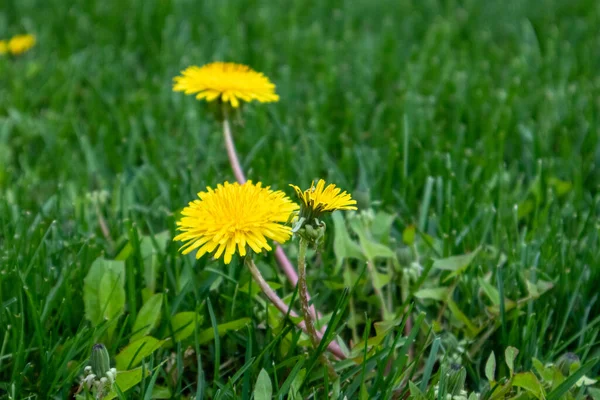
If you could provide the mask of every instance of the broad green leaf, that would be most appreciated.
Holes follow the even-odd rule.
[[[528,291],[530,297],[535,299],[539,297],[539,292],[536,285],[528,280],[526,280],[526,284]]]
[[[119,252],[115,258],[115,260],[122,261],[126,261],[129,257],[133,251],[133,247],[130,242],[127,242]]]
[[[522,219],[528,216],[536,207],[535,202],[531,199],[526,199],[526,200],[520,203],[519,202],[517,215],[519,219]]]
[[[489,382],[495,382],[496,361],[494,352],[492,351],[486,363],[485,370],[485,374]]]
[[[585,386],[589,386],[594,385],[597,381],[596,379],[592,379],[584,375],[577,381],[576,386],[578,387]]]
[[[391,228],[395,220],[396,216],[382,211],[378,211],[375,215],[374,219],[370,225],[370,229],[372,234],[375,239],[381,243],[389,244],[389,239]]]
[[[153,292],[148,288],[143,288],[141,291],[142,302],[145,303],[153,296]]]
[[[433,268],[453,272],[445,279],[447,280],[455,276],[459,275],[467,269],[479,252],[481,248],[477,248],[476,250],[470,253],[462,255],[452,256],[446,258],[434,260]]]
[[[159,257],[159,253],[164,253],[168,242],[171,238],[171,235],[169,231],[164,231],[157,234],[153,237],[147,236],[142,237],[140,241],[140,251],[142,259],[144,263],[144,278],[146,286],[153,294],[156,289],[156,279],[162,264],[160,262]]]
[[[600,358],[596,358],[589,361],[574,373],[567,378],[550,392],[547,397],[548,400],[558,400],[563,398],[564,394],[568,392],[580,379],[582,377],[598,364]]]
[[[341,387],[340,380],[339,376],[337,377],[336,377],[332,385],[333,387],[333,391],[332,389],[333,394],[332,398],[340,398]]]
[[[408,225],[404,230],[402,234],[402,239],[405,244],[409,246],[411,246],[414,244],[416,236],[416,226],[414,225]]]
[[[537,288],[540,295],[541,295],[550,290],[554,287],[554,284],[551,282],[546,281],[542,280],[538,280],[537,283]]]
[[[357,221],[352,223],[352,228],[357,235],[359,239],[360,246],[364,255],[366,256],[368,260],[373,261],[378,258],[389,259],[395,259],[396,256],[393,250],[383,244],[376,242],[370,238],[366,231],[364,226]]]
[[[94,327],[104,321],[105,313],[109,314],[116,311],[122,310],[122,306],[120,307],[111,300],[107,307],[106,303],[110,294],[106,293],[100,294],[103,278],[110,271],[112,276],[104,282],[104,286],[110,286],[111,281],[117,276],[117,281],[117,286],[124,282],[124,277],[125,265],[123,261],[115,261],[98,258],[92,264],[88,273],[84,279],[83,292],[83,297],[86,317]],[[114,287],[116,296],[122,295],[122,298],[117,298],[118,302],[122,300],[124,305],[124,287]]]
[[[391,281],[392,275],[391,277],[391,272],[386,274],[387,273],[379,273],[378,271],[374,271],[374,274],[372,274],[372,283],[375,288],[380,289],[386,285]]]
[[[555,177],[550,177],[547,182],[549,186],[553,187],[559,197],[563,196],[569,192],[572,188],[572,183],[568,181],[564,181],[559,179]]]
[[[505,312],[512,310],[517,306],[517,302],[514,301],[505,297],[504,301],[505,307]],[[487,308],[489,312],[495,315],[499,315],[500,313],[500,306],[498,305],[493,305]]]
[[[261,369],[256,382],[254,392],[254,400],[272,400],[272,384],[269,376],[267,372],[263,369]]]
[[[194,320],[199,326],[202,322],[203,318],[201,315],[194,312],[181,312],[174,315],[171,319],[171,324],[174,334],[174,338],[177,343],[191,336],[194,332]]]
[[[514,347],[510,346],[505,349],[505,357],[506,363],[510,371],[511,375],[514,374],[514,361],[516,358],[519,352],[519,350]]]
[[[352,348],[350,352],[349,358],[354,360],[357,364],[363,362],[365,354],[365,341],[361,340],[355,344]],[[367,355],[377,346],[382,343],[386,336],[381,334],[375,334],[377,335],[368,338],[366,342],[367,351]]]
[[[554,285],[550,282],[547,282],[540,279],[537,283],[533,283],[526,279],[526,283],[528,290],[529,296],[534,299],[538,298],[547,291],[551,289]]]
[[[161,386],[155,385],[152,391],[152,399],[170,399],[172,398],[172,394],[169,388],[165,386]]]
[[[115,357],[117,370],[123,370],[137,366],[142,362],[143,358],[147,357],[159,348],[165,342],[150,336],[145,336],[129,344]]]
[[[377,336],[384,336],[389,332],[396,328],[397,327],[402,323],[403,319],[403,317],[398,317],[392,320],[382,321],[375,322],[373,325]]]
[[[542,385],[537,378],[532,372],[522,372],[524,373],[519,373],[514,376],[512,381],[513,385],[524,389],[533,395],[538,399],[544,398],[544,390]]]
[[[364,384],[360,386],[359,399],[360,400],[367,400],[369,399],[369,395],[367,391],[366,387]],[[338,397],[333,397],[336,398]]]
[[[485,280],[479,276],[478,280],[479,284],[483,291],[487,296],[489,298],[493,305],[498,306],[499,306],[500,302],[500,296],[498,291],[495,287]]]
[[[534,367],[537,372],[541,377],[543,381],[549,382],[553,381],[554,371],[551,367],[547,367],[539,360],[533,357],[532,362]]]
[[[221,336],[230,331],[236,331],[246,326],[251,323],[251,318],[242,318],[230,322],[217,325],[217,329],[219,336]],[[200,332],[198,339],[198,343],[201,344],[208,343],[214,339],[214,329],[211,327]]]
[[[328,288],[332,290],[342,290],[346,288],[347,286],[344,282],[328,280],[325,280],[321,282]]]
[[[125,392],[138,384],[142,381],[143,373],[142,368],[141,367],[126,371],[118,371],[115,384],[118,385],[119,389],[123,392]],[[104,400],[111,400],[117,397],[116,393],[113,389],[108,395],[104,397]],[[146,370],[146,375],[150,375],[150,371]]]
[[[101,307],[103,307],[103,316],[105,320],[111,320],[119,316],[124,312],[125,302],[125,274],[124,270],[118,272],[112,269],[108,269],[104,274],[100,282],[99,293],[99,299]]]
[[[516,400],[521,399],[523,398],[519,396],[513,397],[509,397],[509,394],[513,392],[513,389],[512,384],[510,381],[502,385],[498,385],[493,393],[489,399],[492,400],[502,400],[509,399]],[[530,400],[527,397],[525,399]]]
[[[333,245],[336,258],[336,265],[335,270],[337,274],[344,260],[345,259],[352,259],[365,260],[365,256],[363,254],[360,246],[350,238],[347,227],[342,214],[338,212],[334,212],[332,216],[334,224],[334,243]]]
[[[342,272],[344,286],[349,288],[353,287],[357,285],[363,285],[367,283],[367,279],[365,276],[366,274],[361,277],[358,273],[352,270],[353,269],[349,267],[344,269]]]
[[[593,400],[600,400],[600,389],[596,388],[588,388],[588,392],[590,396],[591,396]]]
[[[475,326],[466,315],[462,312],[454,301],[450,299],[447,299],[447,305],[452,314],[461,322],[466,326],[468,330],[468,334],[472,337],[476,336],[480,329]]]
[[[437,288],[430,288],[422,289],[414,293],[414,296],[419,299],[427,299],[440,301],[444,301],[447,299],[449,292],[449,288],[445,287],[439,287]]]
[[[419,400],[427,400],[427,398],[423,392],[411,381],[409,381],[410,397],[410,399]]]
[[[387,337],[388,333],[398,326],[402,323],[402,317],[399,317],[393,320],[376,322],[373,324],[375,329],[375,336],[372,336],[367,339],[366,344],[368,352],[383,342],[383,340]],[[355,360],[357,362],[362,362],[364,355],[365,341],[361,340],[352,347],[350,354],[350,358]]]
[[[297,375],[294,378],[290,386],[290,388],[288,392],[288,399],[293,400],[298,400],[302,399],[301,395],[300,394],[300,388],[305,378],[306,374],[306,369],[301,369]]]
[[[272,303],[268,302],[267,303],[269,318],[269,320],[273,322],[272,326],[276,327],[281,325],[286,322],[281,318],[284,314],[276,307]],[[288,316],[291,321],[295,324],[297,324],[304,320],[302,316],[294,316],[290,314]],[[290,300],[288,297],[291,297],[291,294],[281,299],[288,305]]]
[[[192,268],[183,268],[177,280],[177,293],[179,293],[188,285],[195,281],[204,283],[205,282],[210,282],[209,285],[216,280],[216,276],[212,273],[205,270],[201,270],[198,275],[199,276],[194,275]]]
[[[556,389],[557,388],[565,381],[565,377],[559,369],[555,365],[551,365],[550,369],[552,373],[552,377],[549,381],[553,382],[552,383],[552,390]]]
[[[148,335],[157,324],[160,318],[163,299],[163,295],[160,293],[154,295],[147,300],[142,307],[139,312],[133,327],[133,335],[129,341],[132,342],[146,335]]]

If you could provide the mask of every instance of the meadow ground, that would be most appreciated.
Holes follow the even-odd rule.
[[[38,44],[20,57],[0,57],[0,398],[73,398],[95,343],[103,342],[118,373],[116,387],[106,398],[359,398],[363,399],[428,398],[600,398],[594,379],[599,375],[600,189],[600,2],[593,0],[337,1],[47,0],[3,0],[0,6],[0,39],[20,33],[35,33]],[[179,253],[173,239],[180,210],[206,187],[233,180],[219,125],[206,104],[172,90],[172,78],[187,66],[218,60],[240,62],[266,74],[278,87],[279,103],[247,105],[233,124],[235,140],[247,176],[293,195],[290,182],[306,188],[314,178],[324,178],[351,192],[360,210],[328,217],[325,244],[308,256],[308,284],[314,303],[350,358],[334,362],[339,379],[328,377],[308,339],[260,293],[237,255],[230,265]],[[259,268],[278,294],[298,307],[296,294],[270,253],[255,257]],[[283,246],[293,262],[297,261],[296,239]]]

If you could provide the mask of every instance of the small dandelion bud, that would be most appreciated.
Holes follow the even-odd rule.
[[[97,344],[93,346],[90,361],[92,369],[98,376],[103,377],[110,369],[110,357],[108,352],[106,348],[103,344]]]
[[[117,369],[115,368],[111,368],[110,371],[112,373],[113,377],[115,377],[116,379],[117,373]]]
[[[453,363],[448,369],[447,376],[447,383],[448,393],[454,395],[460,395],[463,390],[466,379],[466,370],[461,365]]]
[[[88,365],[84,369],[84,375],[87,376],[91,374],[92,372],[92,367]]]
[[[556,363],[557,368],[559,369],[564,376],[570,376],[571,372],[577,370],[580,366],[580,360],[578,356],[571,352],[569,352],[564,354],[560,357]]]
[[[326,227],[325,223],[316,219],[312,224],[306,224],[303,229],[297,233],[304,238],[307,242],[317,246],[322,243],[325,235]]]

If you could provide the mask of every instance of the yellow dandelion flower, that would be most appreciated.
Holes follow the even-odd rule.
[[[35,45],[36,41],[36,36],[29,34],[23,35],[18,35],[11,38],[8,42],[7,47],[9,52],[14,55],[19,55],[29,50]]]
[[[291,227],[284,225],[298,207],[281,191],[273,191],[268,187],[263,188],[260,182],[253,184],[250,180],[243,184],[226,182],[215,189],[207,187],[207,191],[198,193],[199,200],[193,200],[182,212],[183,217],[177,224],[181,233],[174,240],[186,242],[181,248],[183,255],[197,249],[196,259],[207,253],[214,253],[214,258],[218,259],[224,254],[224,264],[229,264],[237,249],[240,256],[246,256],[247,245],[257,254],[263,249],[272,250],[266,239],[284,243],[292,236]]]
[[[326,181],[320,179],[315,187],[314,181],[309,189],[303,191],[297,186],[291,184],[302,204],[301,216],[308,220],[319,217],[321,214],[338,210],[357,210],[356,206],[356,201],[352,199],[350,194],[345,191],[341,193],[341,189],[334,184],[330,184],[325,188]]]
[[[214,62],[201,67],[191,66],[181,72],[181,75],[174,78],[173,90],[183,92],[188,95],[195,94],[198,100],[204,99],[209,102],[218,99],[225,103],[229,102],[235,109],[239,106],[240,100],[248,102],[256,100],[262,103],[279,101],[279,97],[275,92],[275,85],[263,74],[255,71],[247,66],[234,63]]]
[[[8,51],[8,46],[6,41],[4,40],[0,40],[0,55],[6,54]]]

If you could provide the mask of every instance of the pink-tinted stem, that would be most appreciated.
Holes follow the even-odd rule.
[[[282,313],[287,314],[289,310],[289,315],[293,317],[298,317],[297,313],[291,310],[291,306],[286,305],[282,300],[267,283],[253,261],[249,258],[246,259],[246,264],[250,271],[256,283],[258,284],[262,291],[267,297]],[[330,352],[340,359],[345,359],[346,357],[340,346],[334,341],[332,341],[327,345]],[[301,321],[298,325],[303,331],[308,332],[307,327],[304,321]],[[322,340],[323,336],[322,332],[317,332],[319,340]]]
[[[241,184],[245,183],[246,181],[245,175],[241,166],[241,164],[238,158],[231,132],[229,120],[226,117],[223,121],[223,130],[226,148],[230,163],[237,181]]]
[[[246,178],[237,154],[231,131],[229,120],[226,117],[223,121],[223,130],[226,147],[231,166],[237,181],[241,184],[246,183]],[[281,246],[277,245],[275,252],[275,256],[281,268],[292,285],[296,287],[298,280],[298,276],[293,266],[289,260]],[[314,305],[311,305],[310,311],[313,316],[317,320],[321,318],[321,314],[316,311]],[[327,327],[323,327],[323,331]]]

